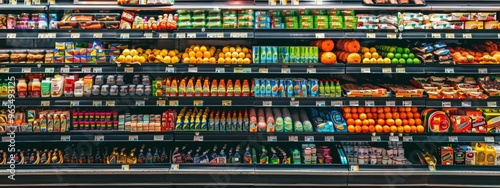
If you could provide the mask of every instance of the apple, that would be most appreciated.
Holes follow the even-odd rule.
[[[408,48],[404,48],[403,51],[404,54],[409,54],[410,53],[410,49]]]
[[[392,47],[390,49],[389,47],[389,52],[393,53],[396,52],[396,48]]]
[[[397,53],[403,53],[403,48],[399,47],[397,47],[396,50]]]
[[[394,58],[394,53],[387,53],[387,56],[386,57],[391,59]]]
[[[402,58],[401,57],[401,54],[400,53],[396,53],[394,57],[398,59]]]
[[[408,56],[408,57],[413,59],[414,58],[415,58],[414,54],[412,53],[411,52]]]
[[[421,62],[418,58],[414,58],[413,61],[414,64],[420,64]]]
[[[399,60],[400,65],[401,64],[405,64],[406,62],[406,60],[402,58],[400,59]]]
[[[402,58],[404,59],[408,59],[408,54],[402,54]]]
[[[406,63],[411,64],[413,64],[413,60],[412,59],[408,59],[407,58]]]
[[[393,58],[395,59],[392,59],[392,64],[398,64],[399,62],[397,58]]]
[[[391,59],[387,58],[384,58],[384,63],[386,64],[390,64],[391,63]]]

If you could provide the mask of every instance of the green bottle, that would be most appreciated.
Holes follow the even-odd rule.
[[[335,97],[336,96],[335,85],[333,81],[330,81],[330,86],[329,84],[330,90],[330,97]]]
[[[293,164],[301,164],[301,160],[300,151],[299,153],[298,149],[294,149],[293,152]]]
[[[329,83],[326,79],[324,87],[325,91],[325,97],[330,97],[330,93],[331,91],[330,90]]]
[[[319,89],[320,97],[325,97],[325,88],[323,82],[324,81],[320,81]]]
[[[340,84],[339,81],[337,81],[335,86],[336,96],[334,97],[342,97],[342,89]]]

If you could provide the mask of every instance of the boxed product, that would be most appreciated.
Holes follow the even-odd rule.
[[[464,28],[467,29],[483,29],[484,27],[484,22],[482,21],[466,21],[465,24]]]
[[[471,13],[451,13],[450,18],[451,21],[467,21],[471,20]]]
[[[473,13],[472,16],[473,19],[471,20],[488,21],[495,21],[497,17],[496,12],[479,12],[477,13]]]
[[[435,109],[426,109],[422,112],[422,116],[424,120],[424,125],[427,125],[429,132],[438,132],[436,133],[443,132],[450,132],[451,128],[451,122],[448,116],[444,111],[440,111]]]
[[[454,151],[452,147],[444,146],[443,146],[440,148],[441,152],[441,165],[453,165],[454,159]]]
[[[484,29],[499,29],[499,22],[497,21],[488,21],[484,22]]]
[[[472,125],[471,118],[468,116],[454,115],[450,117],[452,124],[452,132],[457,133],[470,133],[472,129]]]

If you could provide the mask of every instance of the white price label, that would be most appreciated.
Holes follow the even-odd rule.
[[[70,106],[79,106],[79,101],[70,101]]]
[[[406,142],[413,142],[413,137],[411,136],[403,136],[403,141]]]
[[[494,137],[492,136],[485,136],[484,139],[485,142],[488,143],[494,143],[495,141]]]
[[[193,67],[195,66],[191,67],[188,67],[188,72],[193,73],[197,73],[198,71],[198,67]]]
[[[31,68],[27,67],[23,67],[22,69],[22,73],[31,73]]]
[[[170,170],[174,171],[179,170],[179,164],[171,164]]]
[[[281,67],[281,73],[290,73],[291,71],[291,69],[287,67],[283,67],[282,69]]]
[[[441,38],[441,34],[439,33],[432,33],[431,36],[433,38]]]
[[[163,141],[164,139],[164,135],[154,135],[154,141]]]
[[[10,136],[2,136],[2,142],[10,142],[11,138],[10,140]]]
[[[15,33],[7,33],[6,38],[16,38],[17,34]]]
[[[486,68],[478,68],[478,73],[481,74],[487,74],[488,73],[488,69]]]
[[[107,100],[109,101],[106,101],[106,106],[115,106],[115,101],[111,100]]]
[[[349,101],[349,106],[359,106],[359,101],[355,100],[351,100],[353,101]]]
[[[497,37],[498,38],[500,39],[500,34],[498,34]]]
[[[462,101],[461,104],[462,102],[462,107],[471,107],[471,101]]]
[[[365,101],[365,106],[375,106],[375,105],[374,101],[370,101],[372,100],[368,101]]]
[[[168,66],[170,67],[166,67],[165,72],[170,73],[175,73],[175,69],[176,68],[172,67]]]
[[[135,105],[138,106],[145,106],[145,101],[143,100],[137,100],[136,102],[135,100]]]
[[[68,67],[61,67],[60,70],[61,73],[69,73],[70,72],[70,68]]]
[[[325,106],[325,101],[316,101],[316,106],[323,107]]]
[[[39,33],[38,36],[38,38],[48,38],[48,35],[45,33]]]
[[[101,33],[94,33],[93,36],[93,38],[102,38],[103,34]]]
[[[386,106],[395,106],[396,104],[396,102],[394,101],[386,101]]]
[[[70,37],[73,38],[80,38],[80,33],[71,33]]]
[[[403,101],[403,106],[412,106],[412,101]]]
[[[397,136],[390,136],[389,139],[389,141],[394,142],[399,142],[399,137]]]
[[[224,38],[224,33],[207,33],[207,38]]]
[[[241,67],[234,67],[233,72],[236,73],[243,73],[243,68]]]
[[[156,103],[157,106],[165,106],[166,104],[166,100],[157,100]]]
[[[387,33],[387,38],[392,39],[393,39],[397,38],[397,34],[395,33]]]
[[[187,33],[187,38],[197,38],[197,34],[195,33]]]
[[[223,67],[216,67],[215,72],[218,73],[225,73],[225,68]]]
[[[371,139],[372,142],[380,142],[381,141],[381,137],[379,136],[372,136]]]
[[[128,39],[130,35],[129,33],[121,33],[120,36],[120,38],[123,38]]]
[[[71,136],[67,135],[62,135],[61,137],[61,141],[70,141],[71,140]]]
[[[387,67],[389,68],[382,68],[382,73],[392,73],[392,68],[391,68]]]
[[[454,73],[454,68],[445,68],[445,73]]]
[[[259,73],[268,73],[268,68],[259,68]]]
[[[0,72],[5,73],[9,73],[10,72],[10,68],[0,68]],[[52,67],[52,69],[53,69],[53,68]]]
[[[338,107],[343,106],[343,101],[331,101],[331,106]]]
[[[125,73],[133,73],[134,71],[134,67],[125,67],[124,70]]]
[[[204,140],[203,137],[204,136],[194,136],[194,141],[198,142],[202,142]]]
[[[272,106],[272,101],[263,101],[262,105],[263,103],[263,106],[270,106],[268,107]]]
[[[350,171],[359,171],[359,165],[351,165],[350,167]]]
[[[44,72],[47,73],[54,73],[54,68],[45,68]]]
[[[366,38],[376,38],[376,34],[374,33],[366,33]]]
[[[121,168],[122,170],[126,170],[126,171],[130,170],[130,165],[122,165]]]
[[[314,142],[314,136],[305,136],[304,139],[304,141],[309,142]]]
[[[232,106],[232,100],[222,100],[222,106]]]
[[[455,34],[453,33],[446,33],[445,36],[445,38],[450,39],[454,39],[455,38]]]
[[[449,101],[443,101],[442,103],[442,107],[451,107],[451,102]]]
[[[47,33],[47,38],[56,38],[56,33]]]
[[[289,141],[292,142],[298,142],[298,136],[289,136]]]
[[[316,68],[314,67],[311,67],[307,68],[307,73],[316,73]]]
[[[403,67],[400,67],[396,68],[396,73],[406,73],[406,69]]]
[[[138,140],[138,135],[129,135],[129,141],[138,141],[139,139]]]
[[[248,36],[248,34],[246,33],[230,33],[230,37],[233,38],[247,38]]]
[[[178,106],[179,104],[178,100],[170,100],[169,102],[169,106]]]
[[[83,72],[81,73],[91,73],[92,72],[92,68],[88,67],[82,67],[81,71]]]
[[[466,39],[471,39],[472,38],[472,34],[470,33],[463,33],[463,38]]]
[[[297,107],[299,106],[299,101],[290,101],[290,106]]]
[[[104,141],[104,136],[102,135],[98,135],[94,136],[94,141]]]
[[[361,73],[370,73],[371,71],[371,69],[367,67],[363,68],[361,68]]]
[[[193,100],[193,106],[203,106],[203,100]]]
[[[50,101],[41,101],[41,106],[50,106]]]
[[[251,73],[252,71],[252,69],[250,68],[243,68],[242,72],[245,73]]]
[[[316,33],[315,36],[315,38],[321,38],[321,39],[325,38],[325,33]]]
[[[334,136],[325,136],[324,139],[325,137],[325,142],[334,142]]]
[[[159,33],[159,38],[169,38],[169,37],[168,33]]]
[[[102,73],[102,67],[95,67],[93,68],[92,68],[94,73]]]
[[[177,33],[176,36],[176,38],[186,38],[186,33]]]
[[[153,33],[144,33],[144,38],[153,38]]]
[[[489,101],[491,102],[487,102],[487,107],[492,107],[496,108],[497,106],[497,102],[495,101]]]
[[[268,142],[277,142],[277,136],[268,136],[267,139]]]
[[[449,142],[458,142],[458,137],[456,136],[449,136],[448,138]]]
[[[100,107],[102,106],[102,101],[98,100],[100,101],[93,101],[93,106]]]

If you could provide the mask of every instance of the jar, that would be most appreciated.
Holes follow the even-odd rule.
[[[144,95],[144,86],[142,85],[137,85],[136,92],[135,92],[137,96],[141,96]]]
[[[127,96],[128,92],[128,86],[124,85],[126,86],[120,86],[120,88],[119,92],[120,96]]]
[[[150,85],[146,85],[144,91],[144,95],[147,96],[151,96],[152,92],[152,89]]]
[[[117,96],[118,94],[118,86],[116,85],[114,85],[110,87],[110,95],[113,96]]]
[[[5,14],[0,14],[0,29],[7,29],[7,15]],[[0,1],[1,3],[1,0]]]
[[[29,21],[29,13],[22,13],[20,19],[22,21]]]
[[[105,85],[101,86],[101,91],[100,92],[102,96],[107,96],[109,93],[109,85]]]
[[[132,83],[137,85],[138,84],[139,84],[140,75],[134,75],[132,82]]]
[[[136,86],[134,85],[129,85],[128,88],[128,92],[130,96],[134,96],[136,92]]]
[[[111,85],[115,85],[115,76],[113,75],[108,75],[106,82],[106,84]]]
[[[150,79],[149,75],[143,75],[142,80],[142,84],[145,85],[150,85]]]
[[[124,81],[124,76],[122,75],[117,75],[116,80],[116,85],[121,86],[123,86],[125,84]]]
[[[103,81],[103,76],[101,75],[97,75],[94,82],[95,85],[103,85],[104,84]]]
[[[94,96],[98,96],[100,92],[100,85],[93,85],[92,88],[92,95]]]

